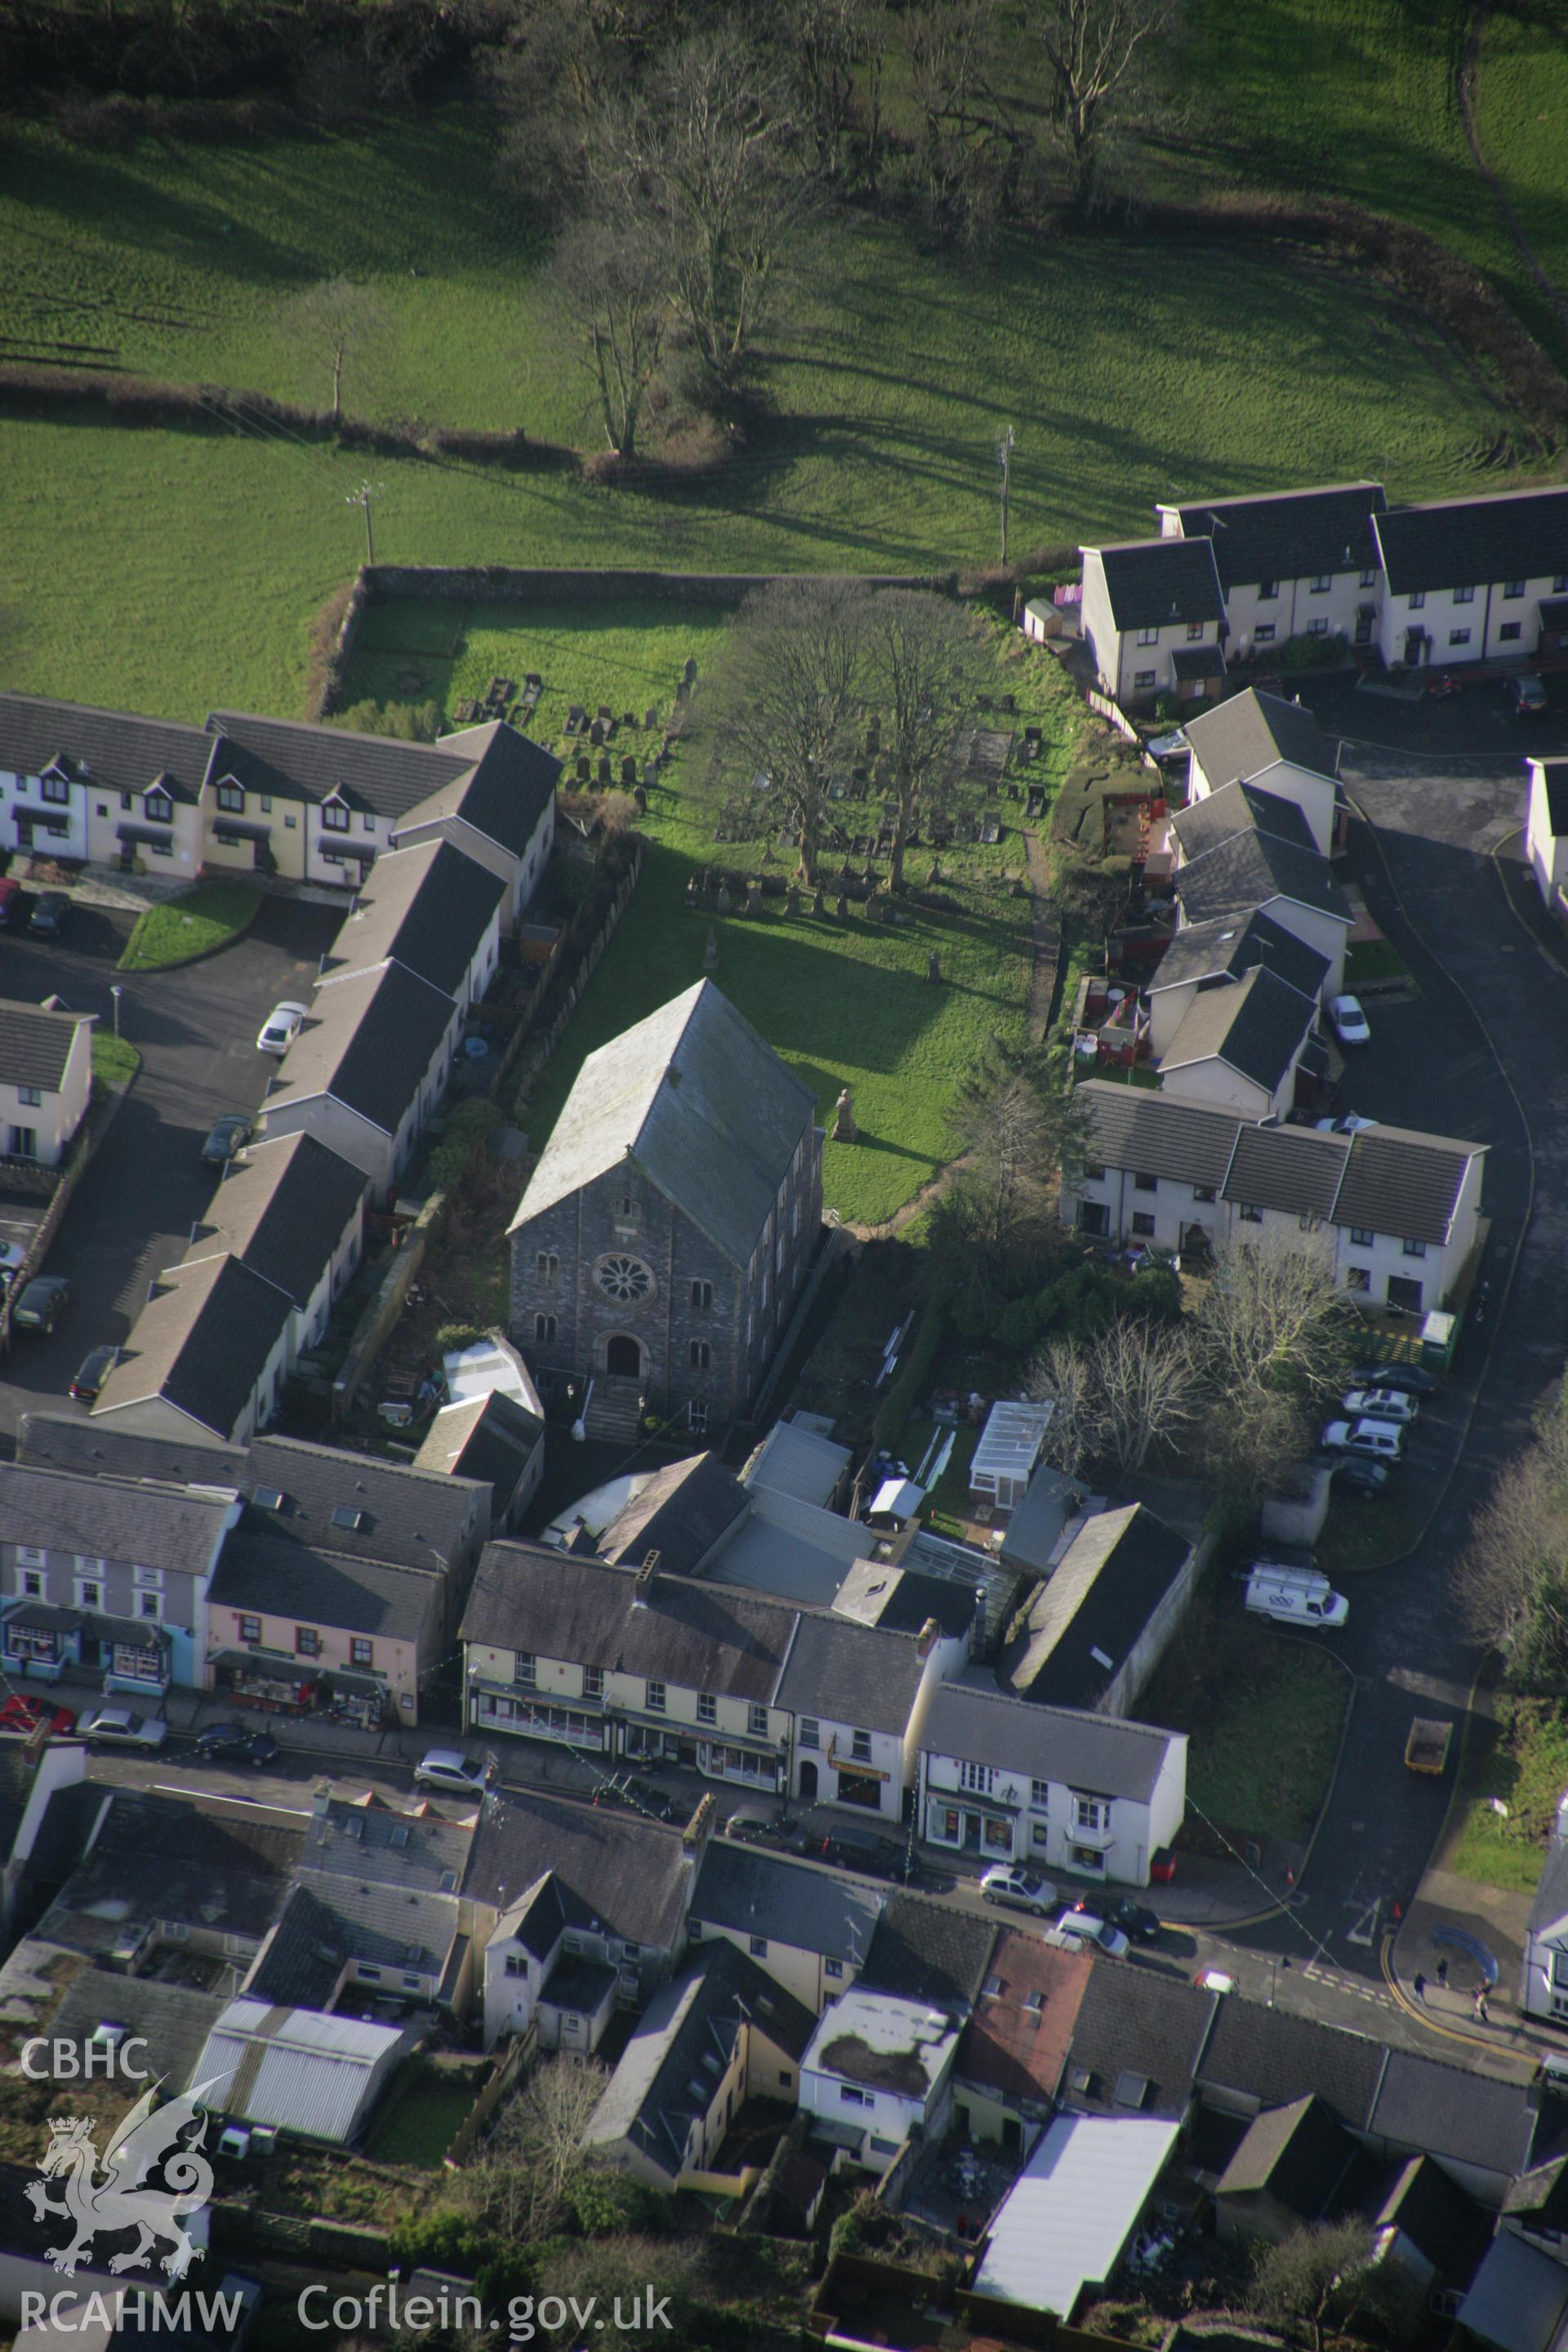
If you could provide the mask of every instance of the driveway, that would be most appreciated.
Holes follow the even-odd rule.
[[[47,1268],[71,1280],[72,1307],[54,1339],[32,1339],[19,1332],[0,1367],[0,1439],[9,1450],[21,1413],[41,1406],[75,1412],[65,1392],[78,1366],[91,1346],[125,1338],[153,1277],[184,1254],[191,1229],[211,1199],[216,1175],[200,1159],[201,1143],[220,1111],[256,1108],[275,1064],[255,1050],[254,1037],[279,999],[305,997],[342,916],[332,909],[268,898],[249,934],[217,956],[174,971],[124,979],[121,1032],[142,1053],[143,1068],[69,1205]],[[74,1009],[98,1012],[106,1029],[112,1027],[111,980],[132,918],[77,907],[65,941],[52,946],[7,936],[0,945],[0,971],[7,996],[31,1002],[56,992]]]

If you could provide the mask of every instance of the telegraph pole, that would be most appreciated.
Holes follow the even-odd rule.
[[[374,566],[374,557],[372,508],[374,500],[381,495],[381,487],[365,480],[355,492],[347,495],[345,502],[363,509],[366,532],[367,563]]]
[[[1007,535],[1010,460],[1015,446],[1015,433],[1010,424],[997,446],[997,457],[1000,472],[1001,561],[1005,565],[1007,561]]]

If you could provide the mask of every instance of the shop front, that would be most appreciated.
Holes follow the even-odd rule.
[[[172,1646],[168,1633],[157,1623],[68,1609],[39,1600],[26,1600],[5,1616],[0,1633],[0,1660],[7,1675],[52,1683],[66,1678],[100,1682],[102,1688],[157,1701],[172,1682]]]
[[[306,1714],[316,1706],[320,1686],[317,1676],[303,1670],[300,1661],[289,1654],[258,1648],[219,1652],[208,1660],[214,1689],[237,1705],[264,1712]]]

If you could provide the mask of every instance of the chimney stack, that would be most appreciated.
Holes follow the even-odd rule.
[[[661,1553],[657,1548],[649,1551],[637,1570],[633,1602],[633,1606],[647,1607],[659,1570]]]
[[[917,1654],[923,1660],[929,1657],[940,1636],[941,1630],[937,1620],[932,1617],[927,1619],[921,1629],[917,1640]]]

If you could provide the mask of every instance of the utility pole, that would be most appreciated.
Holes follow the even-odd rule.
[[[358,506],[363,509],[366,534],[367,563],[374,566],[374,555],[372,509],[374,500],[381,495],[381,487],[365,480],[354,493],[348,494],[344,501],[352,506]]]
[[[1015,446],[1015,433],[1010,424],[997,446],[997,459],[1000,470],[1001,561],[1005,565],[1007,561],[1007,535],[1010,460]]]

